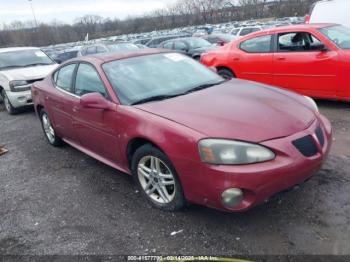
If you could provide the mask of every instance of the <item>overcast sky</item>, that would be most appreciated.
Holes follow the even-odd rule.
[[[104,17],[119,18],[124,18],[128,15],[138,15],[155,9],[164,7],[170,3],[175,2],[175,0],[32,0],[33,7],[38,21],[49,22],[55,19],[66,22],[71,23],[73,22],[74,18],[82,16],[86,14],[97,14]],[[17,20],[25,21],[34,19],[31,11],[30,4],[28,0],[0,0],[0,23],[8,23]]]

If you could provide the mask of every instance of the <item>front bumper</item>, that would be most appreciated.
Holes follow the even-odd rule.
[[[6,93],[8,98],[12,106],[16,108],[32,105],[33,105],[31,90],[26,91],[18,92],[6,91]]]
[[[303,131],[287,137],[263,142],[261,144],[270,148],[276,152],[276,158],[272,161],[251,165],[229,166],[219,165],[217,166],[194,162],[190,163],[182,160],[175,163],[178,172],[183,186],[185,195],[189,202],[203,205],[218,209],[237,212],[247,210],[263,202],[272,196],[278,193],[301,183],[307,180],[320,169],[331,147],[332,135],[331,126],[328,120],[320,115],[319,119],[313,123],[310,127]],[[311,157],[306,157],[291,143],[295,140],[310,134],[318,145],[318,153]],[[238,206],[231,208],[227,208],[222,204],[221,197],[221,193],[230,188],[240,188],[244,193],[243,199]],[[320,126],[324,135],[324,145],[321,146],[315,134],[315,130]]]

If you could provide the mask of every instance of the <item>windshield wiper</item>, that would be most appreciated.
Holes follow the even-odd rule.
[[[158,101],[167,99],[172,98],[180,95],[177,94],[175,95],[161,95],[153,96],[139,100],[131,104],[132,105],[142,104],[145,103],[153,101]]]
[[[149,102],[163,100],[176,97],[185,95],[190,93],[208,88],[213,86],[222,84],[222,83],[226,82],[225,80],[223,81],[221,81],[214,83],[203,84],[195,87],[183,93],[176,94],[170,95],[161,95],[153,96],[139,100],[131,104],[131,105],[135,105]]]
[[[42,65],[52,65],[52,63],[33,63],[31,64],[23,65],[23,67],[37,66]]]
[[[217,85],[219,85],[227,81],[218,81],[220,82],[213,83],[203,84],[195,87],[189,90],[182,94],[183,95],[187,94],[201,90]]]
[[[0,70],[3,70],[15,68],[20,68],[24,66],[18,65],[13,65],[9,66],[1,67]]]

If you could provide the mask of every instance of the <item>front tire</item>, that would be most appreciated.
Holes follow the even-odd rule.
[[[228,69],[224,68],[220,68],[222,69],[219,69],[217,73],[225,79],[228,80],[235,78],[236,78],[236,77],[232,71]]]
[[[47,113],[43,108],[40,112],[40,118],[43,130],[48,142],[52,145],[58,147],[56,146],[60,146],[64,143],[63,142],[56,134],[52,126],[51,121]]]
[[[2,96],[6,111],[11,115],[13,115],[17,113],[19,111],[14,107],[13,107],[5,91],[6,90],[2,90]]]
[[[184,207],[186,202],[184,196],[181,184],[179,180],[176,172],[170,160],[164,153],[154,146],[148,144],[137,149],[132,159],[132,173],[134,178],[144,197],[156,208],[166,211],[175,211]]]

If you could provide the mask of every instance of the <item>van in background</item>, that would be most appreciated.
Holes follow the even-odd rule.
[[[315,3],[312,7],[309,18],[307,15],[306,22],[309,23],[334,23],[341,24],[350,28],[350,0],[324,0]]]

